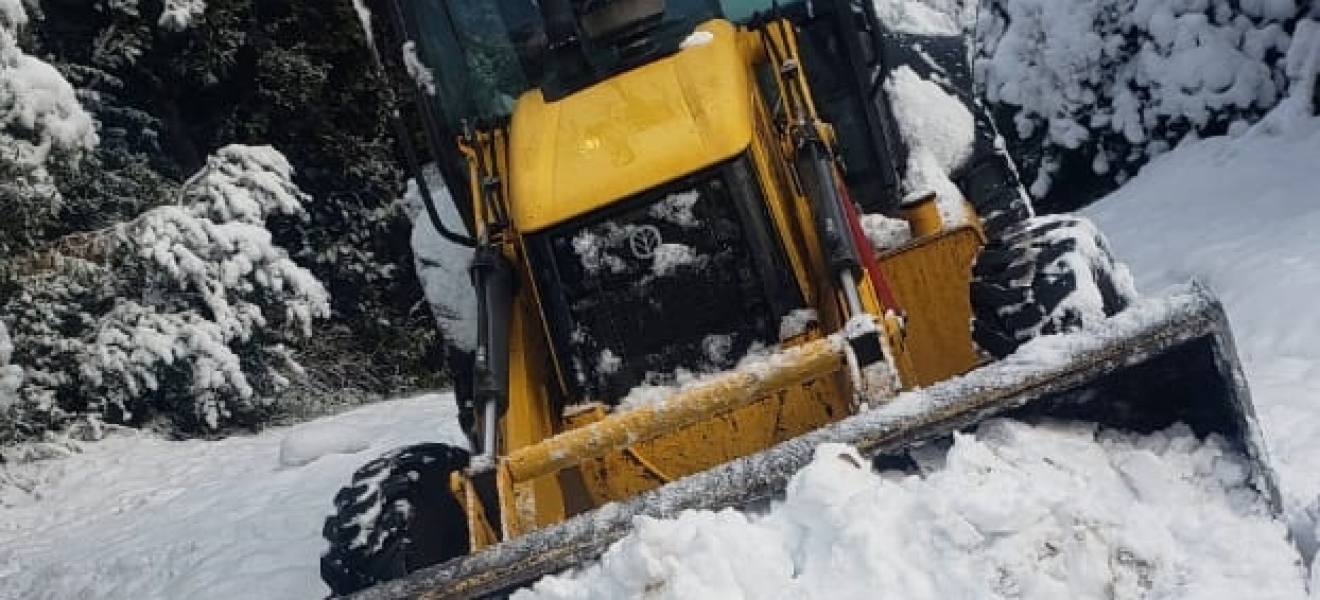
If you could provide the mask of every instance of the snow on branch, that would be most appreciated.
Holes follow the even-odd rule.
[[[203,15],[206,9],[206,4],[204,0],[165,0],[165,6],[158,20],[158,26],[167,30],[177,32],[183,31],[193,25],[196,20]]]
[[[4,322],[0,320],[0,411],[12,405],[17,399],[17,392],[23,380],[23,372],[21,368],[10,363],[13,352],[13,346]]]
[[[1091,155],[1091,170],[1098,175],[1114,175],[1120,182],[1148,159],[1166,151],[1185,138],[1244,130],[1247,124],[1261,117],[1279,101],[1288,86],[1279,59],[1291,44],[1287,26],[1299,11],[1294,0],[1242,2],[1211,0],[989,0],[976,34],[981,45],[976,70],[988,100],[1011,110],[1017,138],[1027,146],[1044,147],[1044,158],[1032,191],[1037,197],[1047,192],[1061,156],[1073,151]]]
[[[95,146],[98,141],[94,120],[78,102],[73,88],[54,67],[24,53],[17,43],[18,32],[28,21],[21,0],[0,0],[0,144],[11,149],[14,154],[4,157],[21,164],[40,168],[52,151],[58,151],[76,157]]]
[[[293,168],[283,155],[270,146],[261,147],[229,145],[208,158],[206,166],[184,185],[185,201],[193,213],[218,222],[237,221],[260,225],[269,216],[276,214],[307,217],[302,205],[309,197],[300,191],[292,181]]]
[[[329,293],[311,272],[295,263],[284,249],[276,245],[264,219],[274,215],[302,215],[305,196],[292,181],[293,170],[286,159],[272,148],[231,145],[217,152],[188,183],[179,204],[155,207],[129,222],[93,234],[100,273],[90,279],[65,270],[27,277],[22,296],[5,307],[21,316],[15,337],[30,350],[22,358],[31,373],[23,398],[74,398],[83,404],[60,410],[106,416],[125,422],[162,415],[187,429],[213,430],[231,423],[252,423],[271,407],[291,376],[302,372],[289,347],[311,334],[314,319],[330,316]]]

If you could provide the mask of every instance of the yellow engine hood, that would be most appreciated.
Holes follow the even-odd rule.
[[[529,92],[518,101],[511,124],[510,155],[510,204],[515,228],[525,233],[540,230],[736,155],[749,145],[752,131],[752,91],[748,69],[741,56],[734,27],[724,21],[710,21],[697,29],[714,36],[704,43],[695,44],[675,54],[621,74],[552,103],[546,103],[539,91]]]

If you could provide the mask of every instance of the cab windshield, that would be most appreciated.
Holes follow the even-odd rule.
[[[503,121],[511,114],[515,100],[529,89],[540,88],[548,101],[554,101],[612,75],[673,52],[699,23],[718,16],[741,22],[757,12],[771,10],[773,0],[400,0],[405,29],[413,44],[416,59],[428,74],[430,94],[439,105],[445,124],[456,131],[463,120]],[[795,3],[780,1],[779,6]]]

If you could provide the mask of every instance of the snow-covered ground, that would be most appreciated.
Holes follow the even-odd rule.
[[[69,457],[22,466],[0,465],[0,600],[67,600],[71,599],[172,600],[308,599],[326,596],[317,565],[322,548],[321,527],[334,494],[367,459],[400,445],[428,440],[463,443],[450,395],[431,395],[373,405],[328,418],[249,437],[235,437],[218,441],[166,441],[145,435],[113,436]]]
[[[1304,573],[1286,542],[1283,524],[1263,517],[1259,503],[1241,489],[1241,467],[1216,449],[1171,432],[1144,439],[1120,438],[1070,426],[1035,427],[997,421],[959,439],[948,453],[922,456],[925,476],[874,475],[850,465],[846,449],[825,448],[816,462],[799,474],[785,501],[764,514],[691,513],[672,521],[645,521],[596,565],[543,582],[523,598],[695,598],[988,597],[1021,598],[1304,598]],[[335,492],[357,466],[391,447],[418,440],[460,440],[451,399],[438,395],[378,404],[307,424],[218,441],[170,442],[143,435],[115,435],[68,457],[0,467],[0,599],[313,598],[326,593],[317,576],[321,521]],[[1225,301],[1284,493],[1288,519],[1304,545],[1315,529],[1308,512],[1320,490],[1320,358],[1320,313],[1313,308],[1320,289],[1320,119],[1288,115],[1288,107],[1238,138],[1191,143],[1159,159],[1121,190],[1089,209],[1147,294],[1196,276]]]

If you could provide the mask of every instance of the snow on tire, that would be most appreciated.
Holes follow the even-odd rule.
[[[430,443],[399,448],[366,464],[355,473],[350,484],[339,491],[334,500],[335,512],[326,519],[322,533],[329,545],[321,560],[321,577],[335,595],[343,595],[467,553],[469,548],[466,518],[449,487],[450,474],[467,466],[469,455],[467,451],[444,444]]]
[[[1049,215],[1030,218],[1004,231],[1000,238],[991,240],[981,251],[974,266],[970,294],[973,311],[973,338],[981,349],[998,358],[1010,354],[1022,344],[1040,335],[1073,331],[1123,310],[1137,297],[1136,291],[1126,267],[1114,259],[1102,235],[1088,219],[1067,215]]]

